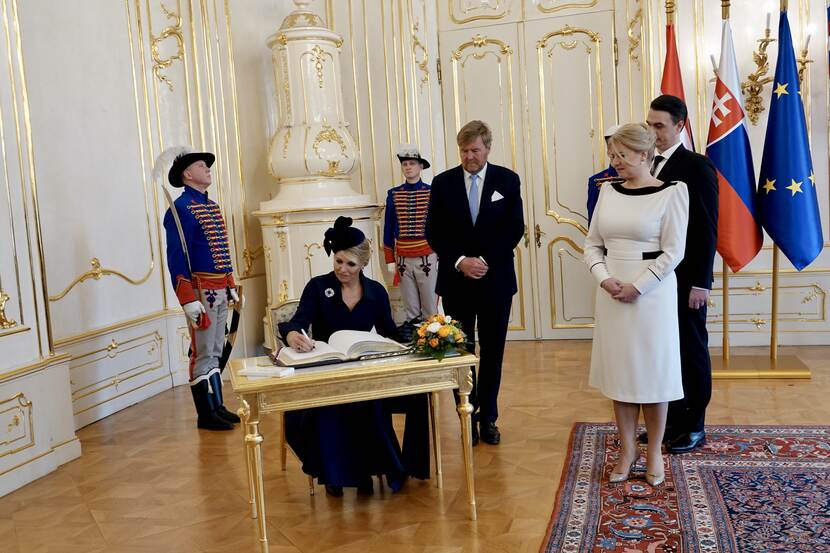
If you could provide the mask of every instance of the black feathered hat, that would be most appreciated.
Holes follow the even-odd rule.
[[[182,174],[190,165],[198,161],[203,160],[209,168],[215,162],[215,155],[208,152],[191,152],[184,153],[176,157],[168,173],[168,180],[173,187],[183,187]]]
[[[351,226],[353,221],[351,217],[339,216],[336,220],[333,227],[329,228],[324,235],[323,245],[328,257],[333,252],[337,252],[359,245],[366,239],[364,233],[359,229]]]
[[[398,146],[397,156],[400,162],[407,160],[414,160],[419,162],[424,170],[430,168],[430,163],[422,157],[417,146],[410,144],[403,144]]]

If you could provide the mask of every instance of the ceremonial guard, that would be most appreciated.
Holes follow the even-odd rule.
[[[593,175],[588,179],[587,204],[588,220],[589,226],[592,219],[594,209],[600,194],[600,189],[604,183],[613,181],[617,182],[622,180],[618,175],[616,171],[610,164],[608,168]],[[604,137],[607,144],[609,138],[620,128],[617,124],[605,130]]]
[[[231,256],[226,228],[219,205],[208,197],[207,189],[212,183],[210,168],[216,159],[213,153],[197,152],[188,147],[174,147],[163,152],[155,163],[154,174],[158,180],[167,169],[167,179],[172,186],[184,189],[174,203],[165,189],[168,200],[175,210],[168,209],[163,220],[166,233],[168,267],[175,292],[188,320],[191,338],[189,373],[191,391],[198,416],[197,427],[210,430],[230,430],[240,419],[223,406],[220,360],[225,344],[225,327],[229,302],[240,303],[232,272]]]
[[[415,324],[437,313],[437,296],[435,292],[437,276],[437,257],[425,239],[425,228],[430,198],[430,186],[421,180],[421,172],[431,166],[422,156],[415,145],[406,144],[399,146],[397,156],[400,161],[406,182],[390,189],[387,195],[384,232],[384,252],[386,262],[396,269],[394,282],[400,286],[405,315],[405,323],[401,326],[402,334],[410,334]]]

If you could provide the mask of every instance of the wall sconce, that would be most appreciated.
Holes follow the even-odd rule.
[[[757,67],[756,71],[747,76],[747,80],[741,83],[741,91],[745,97],[745,107],[749,118],[753,125],[757,125],[760,114],[765,110],[763,99],[761,95],[765,86],[773,81],[773,78],[766,76],[769,70],[769,65],[768,56],[766,50],[770,43],[777,40],[770,37],[769,18],[768,13],[767,22],[767,26],[764,32],[764,37],[758,40],[759,46],[753,53],[753,59]]]
[[[808,33],[803,47],[800,52],[799,56],[796,60],[798,67],[799,89],[801,90],[803,87],[806,70],[808,64],[813,62],[813,60],[808,58],[808,48],[811,35]]]

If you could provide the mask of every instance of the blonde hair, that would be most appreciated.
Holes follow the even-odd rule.
[[[371,247],[368,240],[364,240],[363,242],[355,246],[342,250],[343,253],[350,255],[356,258],[358,262],[364,267],[368,265],[371,258]]]
[[[492,132],[487,124],[480,120],[472,120],[463,126],[457,134],[457,146],[462,147],[473,142],[476,138],[480,136],[486,148],[490,149],[492,141]]]
[[[620,145],[638,153],[646,152],[649,163],[653,159],[654,155],[656,137],[653,131],[644,123],[629,123],[621,126],[616,131],[608,140],[608,148],[618,155],[620,155],[618,149]]]

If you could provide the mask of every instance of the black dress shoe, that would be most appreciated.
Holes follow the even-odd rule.
[[[705,434],[704,430],[699,432],[690,432],[681,435],[670,443],[667,447],[668,452],[676,454],[683,453],[687,453],[692,451],[705,443]]]
[[[481,422],[481,439],[486,443],[491,445],[495,445],[499,444],[500,440],[500,433],[498,428],[494,422]]]
[[[357,487],[357,493],[360,495],[373,495],[374,491],[372,478],[370,477],[366,480],[361,482]]]
[[[342,497],[343,493],[342,486],[335,486],[326,484],[325,487],[326,494],[333,497]]]

